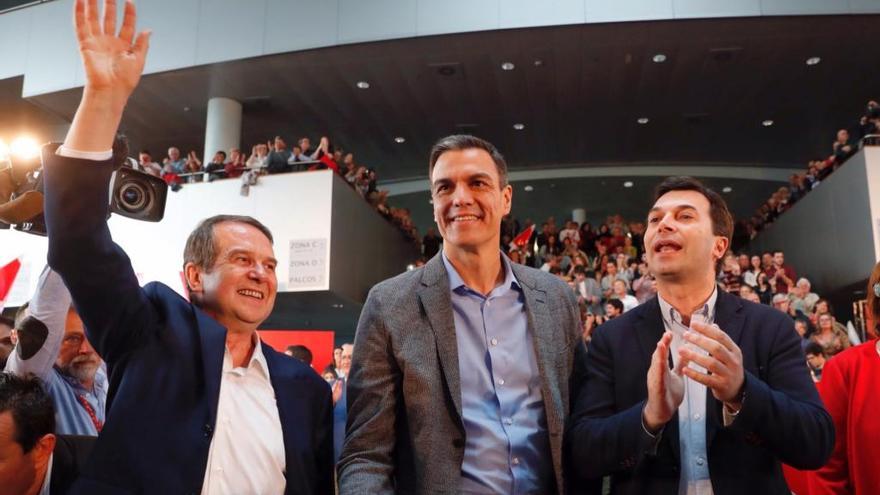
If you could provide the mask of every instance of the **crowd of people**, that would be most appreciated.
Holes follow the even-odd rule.
[[[528,236],[519,236],[518,242],[514,241],[522,227],[525,234],[533,225],[530,219],[522,224],[508,214],[502,221],[502,248],[513,262],[535,267],[554,275],[567,283],[576,294],[584,327],[583,337],[588,343],[594,330],[604,322],[619,316],[656,295],[656,286],[644,253],[645,223],[638,221],[625,222],[621,215],[611,215],[595,229],[589,222],[566,221],[560,228],[551,216]],[[786,262],[783,250],[756,254],[728,252],[718,265],[717,280],[719,288],[753,302],[773,307],[789,315],[802,341],[814,379],[819,382],[824,361],[852,345],[846,326],[836,320],[830,301],[813,292],[809,278],[801,276]],[[425,257],[429,257],[440,250],[442,239],[431,229],[422,241]]]
[[[777,218],[816,187],[859,150],[859,144],[866,136],[880,134],[880,104],[874,100],[867,102],[865,111],[859,120],[854,133],[845,128],[838,130],[831,147],[831,154],[826,157],[809,161],[805,172],[791,175],[788,185],[780,187],[760,206],[751,218],[741,220],[736,227],[739,235],[752,239],[762,230],[773,223]]]
[[[144,149],[139,152],[137,160],[132,159],[129,163],[133,168],[163,179],[174,190],[178,190],[183,184],[244,177],[251,184],[261,175],[329,169],[336,173],[381,215],[400,229],[406,238],[418,243],[418,233],[408,209],[388,205],[388,191],[378,190],[376,169],[356,162],[355,155],[339,146],[334,146],[326,135],[320,138],[318,146],[313,149],[309,137],[301,137],[291,149],[280,135],[272,140],[252,146],[250,154],[246,155],[240,148],[233,148],[228,151],[218,150],[207,164],[203,164],[194,150],[183,157],[179,148],[170,146],[161,164],[157,163],[149,150]]]

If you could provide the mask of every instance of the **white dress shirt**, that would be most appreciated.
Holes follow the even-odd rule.
[[[707,387],[682,375],[685,384],[684,397],[678,408],[679,440],[680,448],[680,469],[679,495],[713,495],[709,470],[706,437],[706,411]],[[682,335],[690,328],[683,324],[683,316],[658,294],[658,298],[665,329],[673,334],[670,349],[673,363],[677,363],[679,349],[686,345],[695,351],[707,354],[704,350],[684,340]],[[713,324],[717,292],[717,286],[705,304],[690,317],[691,321],[700,318],[707,324]],[[705,374],[706,369],[692,362],[688,366]]]
[[[254,336],[255,348],[250,361],[246,367],[233,368],[232,357],[227,347],[224,355],[216,425],[210,447],[202,494],[282,494],[285,489],[285,450],[279,414],[267,364],[256,332]]]

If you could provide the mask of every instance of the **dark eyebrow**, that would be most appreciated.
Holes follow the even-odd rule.
[[[672,208],[675,211],[681,211],[687,209],[697,211],[697,209],[695,206],[688,204],[680,204],[682,205],[677,205]],[[650,209],[648,213],[648,217],[652,213],[663,210],[660,208],[655,206]]]
[[[230,258],[238,254],[244,254],[251,257],[254,257],[252,252],[248,250],[238,248],[240,249],[233,249],[228,252],[226,256]],[[277,258],[270,257],[266,260],[276,265],[278,264]]]

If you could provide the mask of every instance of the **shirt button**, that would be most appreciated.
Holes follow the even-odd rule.
[[[503,386],[505,382],[504,379],[498,379],[498,384]]]
[[[492,346],[496,346],[498,344],[498,340],[496,338],[492,338],[490,342]]]
[[[706,460],[702,457],[697,457],[696,459],[696,463],[699,467],[700,466],[704,465],[705,461]]]
[[[519,461],[518,457],[513,457],[511,461],[511,462],[514,466],[519,465]]]
[[[693,416],[694,420],[700,420],[702,416],[701,415],[700,413],[695,413]]]
[[[504,423],[508,425],[512,425],[513,423],[513,422],[512,418],[505,418],[504,421]]]

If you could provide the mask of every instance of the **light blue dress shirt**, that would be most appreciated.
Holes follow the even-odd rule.
[[[104,363],[102,363],[96,373],[92,390],[85,389],[78,380],[62,373],[55,367],[44,378],[45,387],[53,402],[56,413],[56,433],[61,434],[95,436],[99,433],[88,411],[76,397],[82,396],[91,407],[98,421],[103,424],[105,420],[105,411],[108,386],[107,376]]]
[[[680,467],[679,495],[713,495],[710,476],[707,450],[706,427],[706,411],[707,387],[683,375],[685,387],[683,400],[678,409]],[[682,315],[660,296],[658,297],[665,328],[673,334],[670,348],[673,362],[677,364],[679,347],[686,346],[695,351],[707,354],[704,350],[689,343],[682,338],[684,333],[690,328],[683,324]],[[689,318],[692,320],[698,317],[707,324],[713,324],[718,291],[717,286],[705,304]],[[705,374],[706,369],[692,362],[688,365]]]
[[[443,259],[449,277],[461,380],[462,412],[466,441],[461,476],[461,493],[498,494],[514,494],[551,493],[555,484],[546,418],[541,389],[541,379],[533,344],[533,336],[529,327],[522,289],[514,277],[508,259],[500,254],[505,274],[504,281],[485,296],[467,286],[444,254]]]

